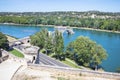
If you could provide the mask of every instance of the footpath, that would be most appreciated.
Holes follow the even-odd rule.
[[[5,61],[0,64],[0,80],[11,80],[14,75],[17,72],[17,70],[21,68],[21,66],[23,66],[23,61],[22,62],[21,61],[16,61],[16,60],[9,59]],[[24,65],[24,66],[26,66]],[[25,67],[24,68],[25,68]]]

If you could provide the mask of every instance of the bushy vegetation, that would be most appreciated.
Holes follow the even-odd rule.
[[[4,49],[8,49],[9,47],[8,41],[6,36],[0,32],[0,49],[3,48]]]
[[[43,48],[46,50],[46,54],[53,53],[54,53],[54,55],[56,58],[62,60],[60,59],[64,58],[64,52],[63,54],[64,50],[64,43],[62,35],[62,33],[60,33],[60,32],[56,30],[54,33],[54,35],[50,34],[49,33],[47,29],[44,29],[42,30],[29,38],[31,38],[31,44],[35,45],[36,46],[40,47],[40,49],[44,49]]]
[[[103,47],[99,45],[95,42],[91,40],[87,37],[79,36],[81,37],[79,37],[74,41],[70,43],[67,47],[66,52],[66,57],[67,57],[75,61],[77,64],[82,65],[87,67],[90,66],[94,68],[97,68],[98,65],[101,64],[102,60],[106,59],[107,56],[106,51],[102,48]]]
[[[2,33],[0,31],[0,57],[2,57],[2,53],[1,49],[6,49],[6,51],[9,47],[8,41],[6,36]]]
[[[119,66],[116,70],[116,72],[120,73],[120,68]]]

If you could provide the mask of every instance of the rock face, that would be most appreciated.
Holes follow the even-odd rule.
[[[8,59],[9,58],[9,54],[7,53],[5,53],[7,52],[1,49],[0,50],[0,63]]]

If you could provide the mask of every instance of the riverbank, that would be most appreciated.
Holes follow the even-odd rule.
[[[17,41],[17,38],[13,37],[14,36],[7,35],[5,34],[9,42],[12,42]]]
[[[45,26],[50,27],[54,27],[56,25],[49,25],[37,24],[39,25],[32,24],[34,25],[28,24],[21,24],[9,23],[0,23],[0,25],[9,25],[13,26],[11,25],[16,26],[36,26],[40,27],[38,26],[44,27]]]
[[[35,25],[21,24],[9,23],[0,23],[0,25],[11,25],[24,26],[36,26],[40,27],[38,26],[45,27],[43,26],[51,27],[55,27],[53,26],[57,27],[59,26],[53,25],[45,25],[41,24]],[[71,27],[69,28],[80,29],[89,30],[100,31],[105,32],[116,33],[120,33],[120,31],[113,31],[109,30],[97,29],[84,27]],[[69,27],[67,26],[61,26],[64,27]]]
[[[80,29],[89,30],[100,31],[105,32],[116,33],[120,33],[120,31],[113,31],[107,30],[97,29],[91,28],[79,27],[71,27],[73,28]]]

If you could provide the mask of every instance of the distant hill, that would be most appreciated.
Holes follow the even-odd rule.
[[[107,16],[105,15],[110,16],[120,16],[120,12],[107,12],[93,11],[80,12],[74,11],[66,11],[68,12],[61,11],[58,11],[54,12],[0,12],[0,16],[39,16],[43,15],[46,16],[44,15],[48,16],[53,15],[57,15],[70,16],[79,16],[77,15],[85,16],[89,16],[93,14],[97,15],[98,16]]]

